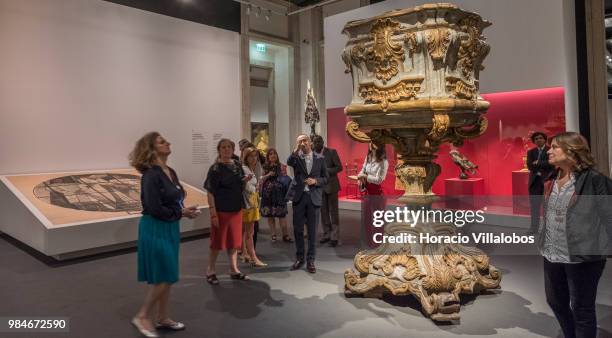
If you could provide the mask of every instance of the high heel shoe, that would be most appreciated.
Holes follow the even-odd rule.
[[[260,261],[256,261],[258,262],[251,262],[251,266],[257,268],[261,267],[265,267],[269,265],[268,264]]]
[[[251,263],[252,261],[252,260],[249,256],[245,255],[241,255],[243,256],[240,256],[240,259],[242,263]]]

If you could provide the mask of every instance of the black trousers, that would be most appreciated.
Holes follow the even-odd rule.
[[[595,338],[597,330],[595,303],[598,283],[605,266],[606,260],[574,264],[552,263],[544,257],[544,266],[545,288],[547,302],[553,311],[561,327],[565,338]]]
[[[544,191],[544,184],[543,180],[540,176],[536,176],[533,183],[529,187],[529,195],[530,210],[531,220],[530,231],[537,232],[539,225],[539,221],[540,217]]]
[[[320,208],[314,205],[308,192],[303,192],[302,196],[298,202],[293,204],[293,220],[294,236],[296,248],[296,260],[304,260],[305,253],[304,232],[304,223],[306,225],[308,236],[308,250],[306,258],[307,262],[312,262],[315,260],[316,240],[316,234],[317,220],[319,217]]]
[[[530,227],[530,231],[537,232],[539,225],[541,210],[543,199],[543,195],[529,195],[530,208],[531,222]]]
[[[339,240],[339,209],[338,192],[330,193],[330,194],[323,192],[322,195],[321,218],[321,222],[323,227],[323,238],[334,240],[336,241]]]

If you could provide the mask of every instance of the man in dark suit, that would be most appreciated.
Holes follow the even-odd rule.
[[[326,185],[328,180],[328,174],[326,168],[324,159],[315,154],[312,150],[312,144],[309,136],[302,134],[297,137],[296,145],[292,153],[287,160],[287,164],[293,168],[294,176],[290,189],[292,190],[289,194],[293,204],[293,221],[294,235],[296,247],[296,260],[290,269],[295,270],[300,269],[304,263],[304,224],[306,224],[308,234],[308,250],[306,258],[308,272],[315,273],[316,269],[314,264],[315,256],[315,249],[317,218],[319,217],[319,210],[322,204],[322,187]]]
[[[338,245],[339,237],[339,219],[338,194],[340,187],[337,174],[342,171],[342,165],[338,155],[335,149],[329,148],[324,146],[324,141],[323,137],[319,135],[315,135],[312,139],[315,153],[324,158],[325,163],[329,178],[327,183],[323,188],[321,212],[321,222],[323,229],[323,236],[319,243],[323,244],[330,241],[330,246],[334,247]]]
[[[527,156],[527,165],[530,172],[529,177],[528,190],[530,195],[531,223],[529,233],[536,233],[539,225],[540,211],[544,189],[544,182],[555,168],[548,163],[548,155],[547,153],[550,147],[546,145],[547,137],[543,132],[534,132],[531,136],[531,140],[536,146],[528,151]]]

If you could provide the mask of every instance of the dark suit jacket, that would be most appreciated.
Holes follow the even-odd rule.
[[[329,176],[328,183],[324,187],[324,192],[328,194],[337,193],[340,189],[339,181],[337,175],[338,173],[342,171],[342,165],[338,155],[335,149],[324,147],[322,153],[323,157],[325,161],[326,168]]]
[[[612,179],[590,168],[579,172],[574,172],[575,178],[574,187],[575,191],[566,211],[566,238],[571,262],[581,262],[605,260],[607,255],[610,255],[610,250],[606,243],[612,242],[612,202]],[[549,180],[545,183],[544,202],[544,216],[547,212],[548,202],[555,180]],[[544,226],[539,227],[538,247],[543,248],[545,237],[546,223],[546,217],[544,217]],[[556,172],[552,172],[555,177]]]
[[[299,155],[295,153],[292,153],[287,160],[287,164],[293,168],[294,174],[294,178],[290,187],[291,192],[289,194],[293,203],[298,203],[304,192],[305,185],[304,181],[308,178],[314,178],[317,184],[309,186],[311,201],[316,206],[321,206],[322,202],[322,187],[326,185],[328,181],[328,175],[324,159],[313,152],[313,163],[310,175],[307,171],[305,160]]]
[[[547,153],[550,148],[547,144],[544,148],[543,152],[538,160],[538,149],[539,148],[535,147],[529,150],[527,154],[527,165],[530,172],[529,177],[528,189],[530,194],[534,194],[541,195],[543,192],[544,182],[548,177],[554,171],[554,167],[548,162],[548,155]],[[535,165],[531,162],[537,161],[539,162]],[[538,172],[542,175],[537,175]]]

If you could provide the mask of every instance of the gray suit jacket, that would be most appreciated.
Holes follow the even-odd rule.
[[[291,183],[289,195],[292,202],[295,203],[299,202],[303,194],[305,186],[304,181],[308,178],[314,178],[317,184],[309,186],[311,200],[315,206],[320,207],[322,203],[322,187],[326,185],[328,180],[328,174],[326,169],[325,162],[323,158],[313,153],[313,164],[310,173],[308,173],[305,160],[297,154],[291,154],[286,163],[293,168],[294,174],[294,178]]]
[[[331,148],[324,147],[322,153],[324,158],[327,171],[329,175],[328,183],[324,187],[324,192],[328,194],[336,193],[340,190],[340,186],[337,174],[343,170],[342,165],[336,150]]]

